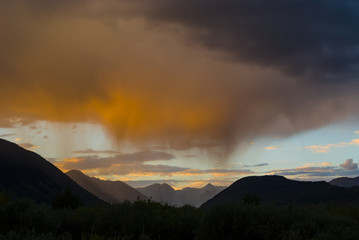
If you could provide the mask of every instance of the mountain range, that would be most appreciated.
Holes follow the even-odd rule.
[[[272,176],[255,176],[245,177],[237,181],[211,199],[202,205],[201,208],[208,208],[220,203],[236,202],[244,200],[248,196],[255,196],[260,202],[280,205],[294,203],[307,204],[330,203],[342,203],[359,202],[359,187],[345,188],[331,185],[330,183],[322,181],[318,182],[309,182],[290,180],[282,176],[270,175]]]
[[[101,204],[105,202],[114,203],[126,200],[132,201],[138,199],[144,200],[149,199],[178,206],[190,205],[203,208],[208,208],[217,204],[222,203],[243,201],[248,196],[253,196],[263,203],[284,204],[296,203],[305,204],[330,203],[350,203],[359,202],[359,177],[353,178],[337,178],[329,182],[309,182],[290,180],[281,176],[252,176],[239,179],[227,188],[208,184],[202,188],[185,188],[177,191],[167,184],[155,184],[142,188],[136,189],[120,181],[106,181],[87,176],[81,172],[76,170],[68,171],[67,175],[36,153],[22,148],[16,144],[0,139],[0,192],[5,192],[15,196],[30,198],[38,202],[50,203],[56,195],[68,188],[75,194],[79,196],[85,204]]]
[[[181,206],[186,205],[190,205],[198,207],[202,204],[208,200],[213,197],[226,187],[220,186],[215,186],[211,184],[208,184],[202,188],[189,188],[189,187],[179,190],[174,190],[170,185],[163,183],[165,184],[155,184],[142,188],[137,188],[139,191],[154,201],[166,203],[170,205]]]
[[[126,200],[130,201],[139,200],[144,200],[149,199],[137,190],[123,182],[119,181],[114,181],[102,180],[94,177],[90,177],[86,175],[80,171],[76,170],[72,170],[65,173],[82,187],[99,198],[107,202],[111,203],[115,203],[122,202]]]
[[[104,202],[78,185],[78,184],[56,167],[36,153],[26,150],[15,144],[0,138],[0,191],[6,192],[14,196],[30,198],[38,202],[50,203],[57,194],[64,192],[67,187],[75,194],[80,197],[83,203],[88,204],[100,204]]]
[[[200,189],[192,188],[187,188],[177,191],[167,184],[155,184],[138,190],[120,181],[106,181],[96,178],[88,176],[77,170],[71,170],[65,174],[55,166],[36,153],[25,149],[14,143],[0,139],[0,191],[9,193],[14,196],[30,198],[38,202],[50,203],[57,194],[61,193],[68,187],[74,194],[78,195],[85,204],[100,204],[106,202],[113,203],[122,202],[126,200],[133,201],[138,199],[142,200],[146,200],[150,198],[154,201],[163,202],[173,205],[181,206],[187,204],[195,206],[199,206],[225,188],[223,187],[216,187],[210,184],[205,187]]]

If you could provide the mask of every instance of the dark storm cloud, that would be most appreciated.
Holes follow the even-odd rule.
[[[359,3],[354,0],[341,1],[331,0],[228,0],[221,1],[211,0],[200,0],[196,1],[180,0],[128,1],[130,0],[118,1],[109,0],[100,2],[79,0],[73,1],[48,1],[36,0],[30,5],[32,10],[45,14],[57,12],[89,17],[96,19],[122,19],[141,18],[154,24],[179,25],[190,34],[193,40],[210,49],[223,51],[240,61],[249,62],[267,67],[272,67],[296,74],[310,73],[318,77],[311,80],[331,79],[332,74],[339,74],[346,77],[340,80],[353,79],[359,60]]]
[[[309,74],[317,77],[311,80],[331,80],[332,74],[338,74],[347,78],[340,80],[355,80],[359,59],[359,3],[353,0],[344,1],[330,0],[229,0],[222,1],[210,0],[187,1],[178,0],[160,0],[153,2],[151,1],[146,13],[149,18],[160,22],[178,24],[189,30],[193,39],[209,48],[223,51],[240,61],[249,62],[267,67],[274,67],[295,74]]]

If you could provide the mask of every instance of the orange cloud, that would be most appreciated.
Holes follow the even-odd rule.
[[[321,145],[316,145],[306,146],[305,148],[314,151],[312,152],[321,153],[326,153],[330,151],[331,149],[336,148],[340,148],[349,146],[354,145],[359,145],[359,139],[354,139],[350,142],[344,142],[337,144],[328,144],[323,146]]]
[[[281,146],[269,146],[271,147],[266,147],[265,150],[275,150],[279,148],[281,148]]]
[[[320,146],[322,145],[310,145],[312,146],[307,146],[304,148],[309,149],[317,153],[325,153],[329,151],[332,147],[334,147],[334,145],[332,146],[333,145]]]
[[[328,167],[333,165],[329,162],[323,162],[321,163],[307,163],[303,164],[303,166],[296,168],[298,169],[302,168],[304,169],[316,166]]]

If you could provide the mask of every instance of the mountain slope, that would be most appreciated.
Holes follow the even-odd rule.
[[[26,150],[15,144],[2,139],[0,139],[0,191],[5,191],[18,196],[30,198],[38,202],[43,202],[50,203],[56,194],[63,192],[68,186],[72,192],[80,197],[85,204],[92,204],[103,203],[103,201],[99,199],[81,187],[56,167],[36,153]]]
[[[143,200],[148,199],[142,193],[123,182],[119,181],[106,181],[98,179],[99,178],[90,177],[77,170],[72,170],[65,173],[82,187],[99,198],[106,201],[111,203],[122,202],[126,200],[133,201],[138,199]]]
[[[261,202],[280,204],[297,203],[313,203],[336,202],[352,202],[359,201],[359,188],[355,188],[349,189],[333,186],[326,182],[306,182],[290,180],[280,176],[253,176],[243,178],[235,182],[230,186],[202,205],[201,208],[207,208],[220,203],[240,201],[240,200],[249,195],[254,195],[258,197]]]
[[[329,182],[332,185],[342,187],[350,187],[359,186],[359,177],[351,178],[345,177],[342,177],[334,179]]]
[[[173,204],[176,198],[175,194],[175,190],[169,185],[165,183],[161,184],[153,184],[143,188],[137,188],[138,192],[139,191],[146,196],[154,201],[166,203],[171,204]]]
[[[211,184],[208,184],[202,188],[185,188],[181,190],[176,191],[177,198],[176,205],[181,206],[187,204],[198,207],[205,202],[213,197],[224,189],[226,188],[222,186],[215,186]]]
[[[182,206],[187,204],[198,207],[209,199],[211,198],[224,189],[226,187],[219,186],[215,186],[211,184],[207,184],[204,188],[185,188],[181,190],[175,190],[167,184],[154,184],[143,188],[138,188],[138,190],[155,201],[167,203],[171,205]]]

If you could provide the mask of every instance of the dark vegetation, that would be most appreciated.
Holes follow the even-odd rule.
[[[82,206],[70,191],[66,191],[56,196],[52,205],[36,203],[27,199],[11,199],[7,194],[0,194],[0,239],[22,239],[26,240],[35,239],[57,239],[61,240],[72,239],[116,239],[120,240],[141,239],[244,239],[250,240],[255,239],[295,240],[304,239],[326,240],[335,239],[358,239],[359,233],[359,205],[287,205],[283,206],[262,204],[256,196],[250,195],[235,203],[220,204],[208,209],[200,209],[188,206],[178,208],[164,204],[148,201],[125,202],[120,204],[110,205],[104,205]]]

